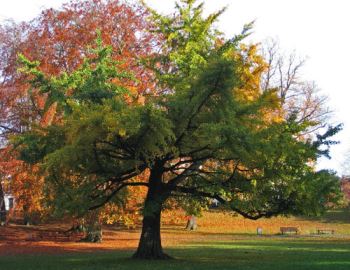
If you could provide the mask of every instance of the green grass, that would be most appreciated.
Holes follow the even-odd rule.
[[[122,270],[126,269],[141,270],[145,269],[154,270],[162,269],[171,270],[199,269],[203,270],[246,269],[286,270],[291,269],[319,269],[346,270],[350,269],[350,241],[335,238],[311,237],[300,238],[288,237],[247,237],[240,240],[203,242],[203,241],[165,250],[176,259],[168,261],[136,261],[130,259],[132,252],[128,251],[102,252],[90,254],[48,255],[0,257],[0,270],[54,270],[58,269],[63,270],[100,270],[109,269]]]
[[[314,270],[350,270],[350,213],[349,209],[332,210],[322,217],[314,218],[295,217],[287,218],[283,217],[256,221],[242,220],[242,218],[219,214],[215,212],[207,213],[198,221],[200,224],[198,232],[191,232],[191,236],[194,241],[174,247],[168,247],[164,250],[175,259],[168,261],[137,261],[130,259],[133,251],[98,252],[81,254],[77,253],[61,255],[22,255],[2,257],[0,253],[0,270],[113,270],[122,270],[126,269],[137,270],[220,270],[230,269],[239,270]],[[299,226],[302,230],[303,236],[278,236],[279,226]],[[309,233],[314,231],[318,227],[334,228],[337,234],[319,236]],[[168,237],[175,237],[181,233],[182,237],[190,232],[171,227]],[[268,235],[258,238],[255,234],[256,226],[261,226]]]

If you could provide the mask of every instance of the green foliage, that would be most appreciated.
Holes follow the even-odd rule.
[[[117,69],[119,63],[111,58],[112,47],[104,47],[102,43],[101,37],[97,37],[95,49],[90,49],[91,53],[94,57],[85,59],[81,67],[70,74],[64,72],[56,77],[47,77],[39,68],[39,62],[26,59],[23,55],[19,55],[18,60],[22,66],[19,71],[28,75],[28,81],[31,85],[33,89],[39,89],[41,94],[47,94],[48,98],[45,110],[56,101],[70,114],[73,105],[79,106],[82,103],[93,103],[101,104],[104,99],[111,99],[122,94],[128,94],[127,89],[120,85],[113,82],[112,80],[133,80],[132,74]]]

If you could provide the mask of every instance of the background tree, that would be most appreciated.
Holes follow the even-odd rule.
[[[129,102],[143,102],[144,97],[151,94],[151,87],[154,83],[151,71],[142,67],[139,62],[145,57],[150,55],[159,42],[156,34],[147,32],[145,29],[149,28],[149,23],[145,18],[147,12],[142,6],[114,0],[103,1],[88,0],[86,1],[72,1],[58,10],[51,9],[43,11],[41,15],[29,22],[17,23],[9,21],[0,26],[0,127],[1,145],[6,146],[6,155],[1,155],[2,162],[8,164],[6,173],[12,175],[12,189],[18,199],[17,207],[23,207],[31,212],[44,214],[42,204],[44,186],[40,186],[43,181],[37,181],[40,177],[32,173],[38,169],[19,161],[15,151],[9,152],[11,148],[8,142],[9,136],[27,131],[33,121],[39,125],[46,126],[60,120],[60,115],[56,114],[56,105],[47,101],[47,94],[38,93],[36,86],[29,89],[23,74],[17,72],[18,66],[17,56],[20,52],[29,59],[34,59],[40,62],[39,70],[48,76],[57,75],[63,72],[72,72],[82,64],[84,58],[91,56],[87,45],[93,43],[97,36],[96,32],[99,30],[104,43],[113,47],[111,58],[118,60],[117,64],[125,70],[132,70],[134,77],[138,80],[124,80],[120,83],[127,84],[128,88],[133,94]],[[50,104],[50,108],[45,107],[45,104]]]
[[[288,55],[282,53],[277,41],[271,39],[264,41],[261,47],[261,53],[268,66],[262,75],[261,86],[263,90],[274,88],[276,88],[284,110],[284,117],[288,118],[291,114],[295,114],[298,121],[302,122],[309,121],[313,122],[312,128],[308,130],[308,133],[312,133],[321,128],[325,128],[330,114],[330,110],[326,105],[327,97],[320,95],[319,90],[315,82],[311,81],[307,81],[302,78],[301,72],[305,64],[305,59],[298,57],[295,52]]]
[[[158,51],[142,62],[156,74],[155,95],[146,99],[144,103],[129,103],[134,94],[124,80],[133,80],[137,77],[131,72],[127,72],[113,59],[113,48],[102,46],[101,39],[93,53],[94,57],[86,59],[77,70],[47,77],[39,68],[41,62],[34,62],[22,57],[23,71],[27,75],[31,85],[48,96],[44,108],[50,108],[54,103],[61,119],[45,127],[32,122],[29,130],[14,140],[23,161],[39,165],[45,170],[47,184],[54,190],[55,197],[62,200],[68,194],[75,194],[69,202],[80,208],[94,210],[113,200],[116,196],[125,199],[125,188],[136,186],[147,187],[147,195],[144,203],[142,230],[139,245],[133,258],[161,259],[169,257],[162,250],[160,231],[161,212],[167,200],[183,194],[196,199],[215,198],[228,208],[247,218],[255,219],[283,214],[316,214],[323,211],[327,201],[334,199],[329,195],[339,193],[339,183],[332,174],[326,171],[315,172],[310,163],[322,154],[327,154],[327,148],[332,142],[327,139],[338,131],[339,127],[331,128],[314,140],[299,140],[299,135],[314,124],[309,121],[300,121],[295,113],[284,119],[281,100],[274,89],[261,91],[261,75],[266,69],[266,64],[257,52],[256,47],[243,45],[242,41],[249,30],[248,25],[240,35],[226,41],[213,25],[223,10],[203,18],[203,4],[198,4],[193,0],[184,0],[177,4],[177,13],[170,17],[161,15],[151,10],[153,26],[151,30],[163,36],[163,42],[158,44]],[[150,176],[135,181],[135,177],[144,173]]]

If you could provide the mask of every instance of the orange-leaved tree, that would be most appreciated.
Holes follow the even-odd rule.
[[[12,22],[5,22],[0,28],[0,121],[1,141],[5,151],[11,150],[11,154],[1,156],[2,161],[12,166],[5,166],[5,175],[11,175],[12,190],[18,201],[17,207],[28,209],[35,212],[42,212],[41,200],[43,195],[43,183],[40,179],[40,170],[33,165],[24,164],[18,160],[18,156],[7,139],[12,135],[20,134],[31,129],[33,123],[42,127],[46,127],[61,120],[61,115],[57,110],[57,104],[49,101],[50,97],[47,93],[39,92],[35,85],[29,86],[24,74],[19,72],[17,58],[19,53],[30,59],[40,61],[39,69],[47,76],[52,76],[73,71],[80,67],[84,58],[92,57],[91,49],[99,31],[103,44],[108,44],[113,48],[112,57],[120,68],[132,71],[134,79],[130,80],[122,80],[117,82],[128,89],[133,94],[127,96],[129,103],[143,103],[145,98],[152,93],[154,83],[153,72],[141,65],[142,59],[150,56],[160,41],[158,36],[145,30],[150,29],[150,24],[145,18],[147,11],[141,6],[137,4],[130,4],[116,0],[88,0],[86,1],[72,1],[64,5],[59,10],[51,9],[45,10],[36,18],[29,22],[16,23]],[[30,205],[23,205],[22,201]]]

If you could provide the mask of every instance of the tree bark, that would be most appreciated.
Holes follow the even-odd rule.
[[[149,187],[144,207],[144,212],[141,235],[138,248],[136,252],[133,256],[133,258],[138,259],[167,259],[172,258],[164,253],[162,248],[161,239],[160,229],[161,225],[161,214],[162,206],[167,197],[166,192],[162,187],[162,175],[161,171],[157,170],[153,170],[151,173],[149,183]]]
[[[79,240],[82,242],[101,243],[102,241],[102,228],[100,224],[99,223],[95,223],[95,224],[88,225],[86,231],[86,235],[83,239]]]
[[[33,224],[32,221],[31,214],[29,212],[29,206],[27,205],[23,205],[23,224],[27,226],[29,226]]]
[[[195,230],[197,229],[197,225],[196,218],[194,215],[191,215],[188,219],[186,226],[186,230]]]
[[[0,181],[0,225],[2,226],[6,224],[6,215],[5,198],[4,192],[3,190],[1,180]]]
[[[86,236],[82,239],[79,241],[84,242],[101,243],[102,241],[102,226],[99,219],[99,210],[92,210],[94,211],[89,211],[87,215],[85,217],[85,222],[82,226],[86,233]]]

